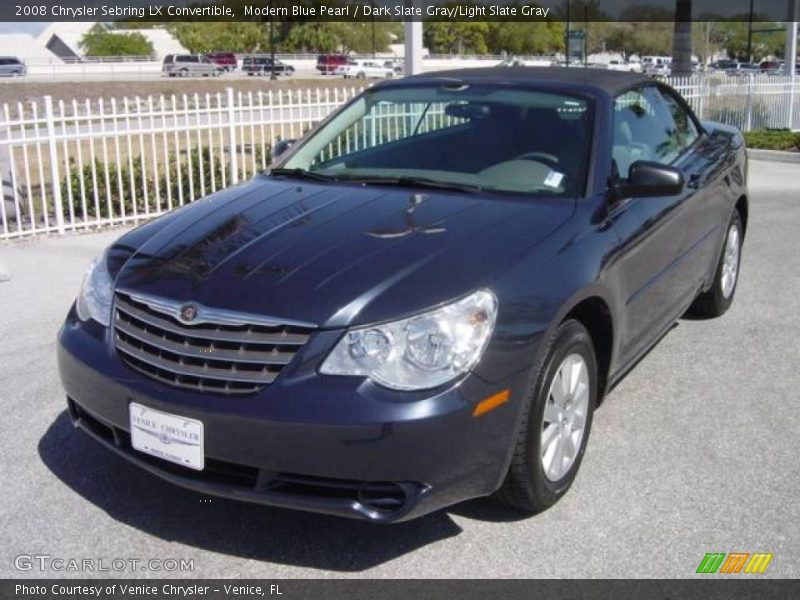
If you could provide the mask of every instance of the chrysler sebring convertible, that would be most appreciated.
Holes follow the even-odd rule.
[[[379,83],[333,113],[301,140],[276,143],[271,170],[149,222],[123,235],[91,265],[59,336],[59,366],[72,422],[109,449],[167,481],[205,494],[379,522],[404,521],[470,498],[493,495],[510,509],[534,513],[548,508],[567,492],[581,464],[598,402],[686,311],[708,318],[724,314],[734,298],[748,217],[747,162],[742,136],[735,129],[700,120],[672,88],[640,75],[593,70],[517,68],[444,72]]]

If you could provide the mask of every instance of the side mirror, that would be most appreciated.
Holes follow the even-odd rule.
[[[685,183],[683,175],[681,171],[672,167],[649,161],[637,161],[631,165],[628,179],[620,181],[613,186],[614,193],[619,198],[637,198],[675,196],[683,191]]]
[[[293,139],[288,139],[284,140],[280,140],[273,145],[271,151],[271,156],[273,161],[280,155],[287,151],[297,140]]]

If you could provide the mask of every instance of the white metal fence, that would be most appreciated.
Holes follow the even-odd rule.
[[[0,205],[0,241],[32,235],[98,228],[112,224],[135,223],[163,213],[246,178],[269,164],[271,144],[280,139],[296,138],[360,90],[332,87],[323,89],[275,92],[237,92],[230,88],[224,93],[138,97],[107,100],[56,102],[49,97],[36,101],[5,104],[0,107],[0,172],[3,182],[3,201]],[[800,91],[794,78],[775,76],[733,77],[694,77],[669,80],[690,102],[701,118],[721,121],[743,129],[800,128]]]
[[[736,76],[718,75],[665,78],[665,80],[684,96],[701,119],[716,121],[735,126],[743,131],[771,129],[787,129],[800,130],[800,78],[781,75],[765,75]]]
[[[46,96],[42,102],[4,104],[0,113],[0,171],[3,177],[4,199],[0,209],[0,240],[35,234],[94,228],[106,225],[140,221],[158,215],[244,179],[269,165],[271,145],[277,140],[299,137],[315,123],[361,90],[341,88],[276,92],[237,92],[230,88],[224,93],[140,97],[65,103]]]

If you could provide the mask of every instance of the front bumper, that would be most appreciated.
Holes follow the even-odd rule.
[[[172,483],[203,493],[270,505],[391,523],[411,519],[466,499],[488,495],[500,486],[508,464],[527,372],[491,385],[473,374],[451,388],[421,393],[393,392],[356,378],[319,376],[315,368],[339,333],[320,332],[270,386],[258,393],[243,398],[175,389],[134,372],[117,357],[109,332],[92,322],[80,323],[71,312],[59,336],[58,363],[73,423],[128,460]],[[132,450],[128,414],[131,401],[204,422],[206,469],[198,472]],[[478,418],[471,416],[475,405],[482,399],[508,387],[511,400]]]

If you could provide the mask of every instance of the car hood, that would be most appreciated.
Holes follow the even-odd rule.
[[[307,183],[258,175],[246,183],[205,198],[126,234],[109,251],[109,264],[118,289],[230,310],[314,323],[325,328],[382,321],[417,312],[489,285],[494,279],[568,218],[574,209],[574,201],[524,199],[452,192],[423,192],[394,187]]]

